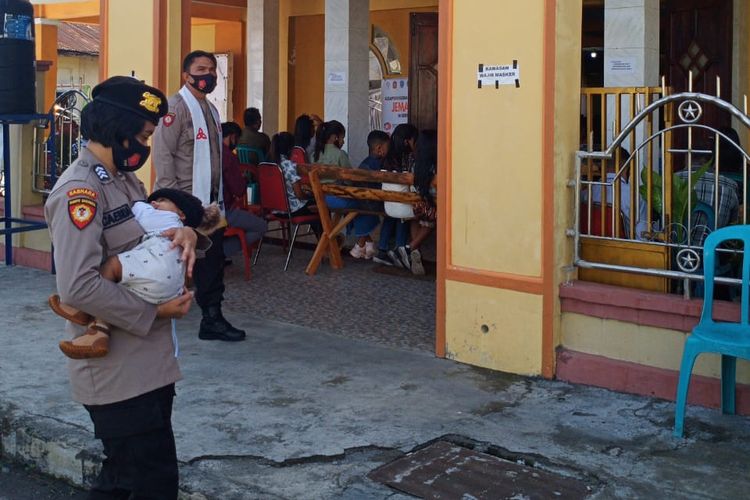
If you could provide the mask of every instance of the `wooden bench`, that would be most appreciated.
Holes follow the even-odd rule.
[[[344,266],[337,237],[356,216],[362,214],[386,215],[381,211],[375,212],[368,210],[351,208],[330,210],[326,201],[326,195],[365,201],[399,202],[413,204],[421,200],[420,194],[410,192],[385,191],[379,188],[344,185],[334,182],[323,182],[323,180],[336,181],[347,181],[351,183],[373,183],[379,185],[383,183],[401,184],[411,186],[413,182],[413,174],[390,172],[322,165],[298,165],[299,174],[307,173],[312,191],[320,216],[323,232],[305,272],[309,275],[314,275],[326,253],[333,269],[340,269]]]

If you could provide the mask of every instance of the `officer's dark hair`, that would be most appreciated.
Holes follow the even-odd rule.
[[[388,143],[390,142],[390,138],[386,132],[379,130],[373,130],[368,134],[367,139],[367,143],[370,153],[378,145]]]
[[[226,122],[221,124],[222,134],[223,138],[234,134],[239,136],[242,132],[241,127],[235,122]]]
[[[254,107],[246,108],[243,115],[243,120],[246,127],[253,125],[262,121],[261,115],[259,109]]]
[[[84,139],[99,143],[106,147],[112,147],[116,144],[122,144],[125,139],[130,139],[142,132],[147,120],[136,114],[97,100],[95,99],[85,106],[81,114],[81,123],[80,130]]]
[[[217,61],[215,55],[212,53],[201,50],[197,50],[189,53],[184,59],[182,65],[182,72],[189,73],[190,65],[197,59],[203,57],[209,58],[214,64],[214,66],[217,66]]]

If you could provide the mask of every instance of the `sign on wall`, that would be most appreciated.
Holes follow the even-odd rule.
[[[383,129],[386,133],[391,134],[397,125],[408,122],[409,109],[408,88],[408,78],[390,78],[382,80],[382,117]]]
[[[217,84],[215,90],[206,97],[217,108],[222,122],[226,122],[233,112],[232,107],[232,96],[231,79],[232,75],[231,54],[227,53],[217,53],[215,56],[217,60]]]

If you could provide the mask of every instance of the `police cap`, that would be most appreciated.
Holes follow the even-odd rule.
[[[92,92],[93,99],[136,114],[148,120],[157,125],[159,121],[168,111],[168,104],[166,96],[158,89],[148,85],[135,78],[124,76],[114,76],[95,86]]]

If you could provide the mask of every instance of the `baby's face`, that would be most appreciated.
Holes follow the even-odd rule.
[[[179,215],[180,219],[184,219],[184,213],[177,207],[175,203],[170,200],[166,198],[158,198],[150,202],[151,206],[157,210],[161,210],[173,212]]]

